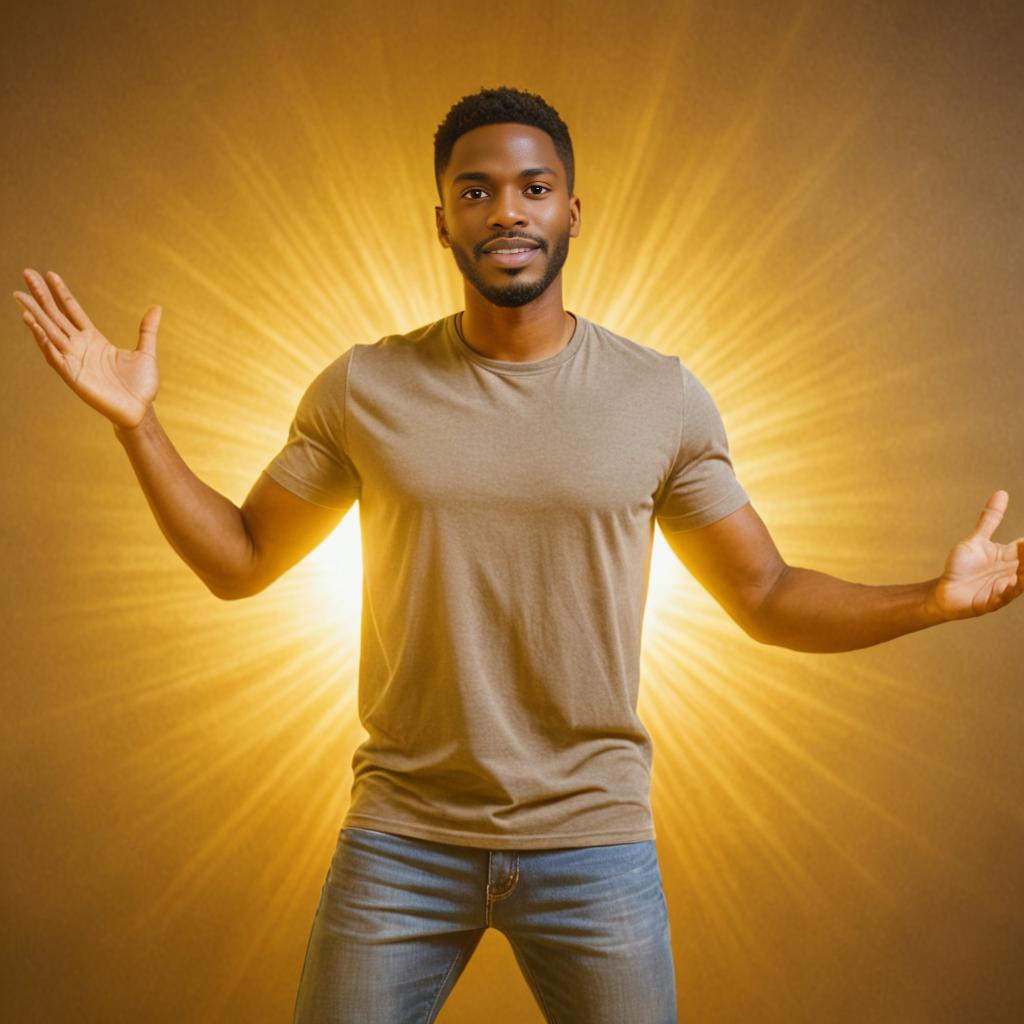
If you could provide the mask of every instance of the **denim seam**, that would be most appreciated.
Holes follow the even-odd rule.
[[[487,886],[486,909],[486,925],[492,925],[492,919],[491,918],[493,905],[498,902],[512,895],[515,890],[518,881],[520,869],[518,857],[516,857],[514,872],[507,888],[500,893],[492,895],[490,885]]]
[[[437,1010],[439,1009],[438,1002],[449,978],[456,967],[464,958],[466,947],[466,942],[463,942],[449,967],[436,991],[435,996],[424,1020],[426,1024],[434,1019]]]
[[[512,940],[506,935],[522,974],[527,983],[545,1018],[546,1024],[559,1024],[549,1009],[543,997],[541,989],[536,983],[525,960]]]
[[[509,896],[514,892],[518,881],[520,871],[518,859],[517,857],[512,877],[509,881],[507,888],[498,893],[491,898],[496,902]]]

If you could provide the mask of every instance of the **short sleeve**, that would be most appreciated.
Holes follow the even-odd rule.
[[[682,378],[682,408],[679,439],[675,460],[656,498],[654,511],[663,532],[670,533],[706,526],[737,510],[749,501],[748,496],[736,478],[729,454],[727,438],[721,417],[709,392],[693,374],[678,362]]]
[[[286,443],[265,468],[264,472],[282,486],[310,502],[329,508],[347,509],[360,497],[361,479],[346,450],[345,413],[349,374],[354,348],[350,348],[317,375],[301,398],[290,426]]]

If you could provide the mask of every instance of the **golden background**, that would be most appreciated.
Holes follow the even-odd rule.
[[[198,476],[238,502],[283,441],[296,401],[313,374],[351,344],[410,329],[461,308],[462,281],[434,232],[433,131],[455,99],[482,86],[513,85],[543,94],[573,132],[583,224],[565,269],[566,306],[644,344],[678,355],[707,383],[724,416],[738,473],[788,561],[876,584],[932,578],[997,486],[1012,496],[998,540],[1024,533],[1022,294],[1024,23],[1015,3],[395,3],[23,6],[3,25],[3,278],[14,292],[24,266],[60,271],[101,330],[132,348],[146,305],[161,303],[159,416]],[[351,752],[361,737],[353,702],[359,598],[358,521],[354,511],[316,553],[258,598],[225,604],[212,597],[163,540],[110,426],[59,382],[8,299],[4,343],[2,835],[0,1019],[15,1022],[273,1022],[289,1020],[309,926],[349,793]],[[1024,1010],[1023,602],[985,620],[952,624],[857,653],[819,656],[760,647],[742,635],[674,561],[660,534],[645,630],[641,714],[655,738],[654,812],[675,948],[681,1019],[712,1024],[1018,1022]],[[438,1020],[444,1023],[540,1021],[505,939],[490,930]]]

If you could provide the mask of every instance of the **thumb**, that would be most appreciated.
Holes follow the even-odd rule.
[[[997,490],[990,498],[981,513],[971,537],[989,539],[1002,520],[1008,504],[1009,498],[1008,493],[1003,490]]]
[[[158,305],[149,307],[143,317],[140,325],[139,340],[136,351],[156,357],[156,336],[162,313],[162,307]]]

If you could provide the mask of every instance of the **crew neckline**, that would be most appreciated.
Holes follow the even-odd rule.
[[[458,311],[445,318],[446,331],[454,347],[472,362],[494,372],[512,375],[542,373],[558,367],[573,357],[581,346],[587,325],[586,319],[570,310],[565,310],[576,320],[573,332],[565,346],[553,355],[540,360],[521,362],[497,359],[485,356],[475,350],[463,339],[456,326]]]

